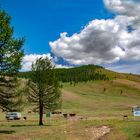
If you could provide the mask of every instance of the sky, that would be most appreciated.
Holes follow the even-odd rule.
[[[140,32],[140,0],[0,0],[0,8],[5,10],[12,18],[11,24],[14,28],[14,37],[25,37],[26,41],[23,47],[25,52],[22,64],[22,71],[26,71],[30,70],[32,64],[36,59],[40,57],[44,57],[48,56],[56,65],[56,67],[67,67],[84,65],[91,64],[95,64],[104,66],[105,68],[119,72],[135,73],[140,74],[140,40],[139,36]]]

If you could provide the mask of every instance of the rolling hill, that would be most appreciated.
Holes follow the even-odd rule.
[[[62,99],[63,97],[62,111],[70,113],[70,112],[82,115],[94,117],[102,117],[106,118],[111,117],[122,117],[123,114],[128,114],[132,116],[132,111],[131,113],[132,106],[136,106],[135,105],[139,106],[140,104],[140,75],[128,74],[114,72],[103,68],[103,67],[91,65],[86,65],[88,66],[83,66],[75,68],[65,69],[55,69],[56,75],[60,81],[62,81],[63,88],[62,89]],[[30,72],[25,72],[27,73],[19,73],[20,77],[24,77],[26,78],[30,76]]]
[[[140,125],[139,118],[135,121],[133,120],[132,107],[136,105],[140,106],[140,75],[118,73],[105,69],[101,67],[93,66],[83,66],[82,68],[62,69],[56,70],[58,78],[60,78],[61,84],[63,85],[61,89],[62,93],[62,98],[63,100],[61,109],[62,113],[76,113],[76,118],[81,117],[85,119],[73,120],[75,119],[65,119],[62,114],[51,117],[51,121],[44,115],[44,119],[45,125],[42,127],[37,126],[38,120],[38,113],[28,113],[32,106],[28,104],[22,114],[27,116],[27,120],[13,121],[8,122],[5,120],[5,116],[3,112],[0,113],[0,139],[10,140],[15,139],[30,139],[43,140],[48,139],[59,140],[81,140],[96,139],[95,137],[98,133],[100,137],[97,139],[118,140],[118,139],[125,140],[138,140],[140,135]],[[23,78],[30,78],[30,72],[25,73],[20,73],[19,76]],[[109,128],[110,132],[102,137],[103,132],[102,128]],[[63,81],[66,77],[71,77],[70,73],[75,73],[71,76],[74,78],[67,81]],[[128,115],[128,120],[123,120],[123,115]],[[25,80],[21,79],[21,85],[25,83],[26,79]],[[79,78],[82,80],[76,81],[74,80]],[[79,77],[85,75],[86,77],[86,81],[84,77]]]

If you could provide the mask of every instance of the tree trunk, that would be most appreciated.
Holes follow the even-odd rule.
[[[43,106],[40,102],[39,113],[39,125],[42,126],[43,124]]]

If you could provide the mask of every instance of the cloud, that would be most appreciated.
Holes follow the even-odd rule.
[[[140,1],[138,0],[104,0],[105,6],[109,9],[119,14],[124,15],[136,17],[138,16],[139,18],[140,8]]]
[[[112,63],[119,61],[139,61],[140,59],[140,38],[139,40],[140,28],[139,24],[140,18],[139,14],[140,12],[140,2],[139,2],[132,0],[104,0],[105,5],[108,9],[117,13],[116,17],[112,19],[104,19],[100,20],[96,19],[88,23],[80,33],[75,33],[71,36],[68,36],[68,33],[66,32],[60,34],[60,38],[54,41],[49,43],[50,44],[52,53],[58,58],[60,57],[71,64],[77,65],[92,64],[103,64]],[[131,26],[131,30],[127,28]]]
[[[69,62],[71,64],[79,65],[88,64],[97,64],[112,63],[118,61],[122,59],[128,60],[130,55],[131,55],[131,59],[139,59],[139,54],[135,54],[140,50],[138,39],[139,30],[133,31],[133,33],[129,33],[126,28],[133,19],[128,17],[122,16],[118,16],[114,19],[100,20],[94,20],[89,23],[79,34],[75,33],[70,37],[67,36],[67,33],[61,33],[60,38],[54,42],[50,42],[51,49],[53,53],[54,53],[56,57],[61,57],[65,60]],[[128,44],[132,44],[133,46],[128,45]],[[130,49],[131,51],[132,54],[130,54]],[[136,52],[133,50],[137,50]]]
[[[36,60],[37,59],[43,57],[43,58],[47,57],[52,60],[52,62],[55,66],[55,68],[70,68],[73,66],[69,66],[60,64],[55,64],[54,57],[53,59],[50,53],[46,53],[48,54],[43,54],[41,55],[37,54],[33,54],[25,55],[23,58],[22,63],[22,67],[21,71],[30,71],[31,69],[32,62],[33,64]]]
[[[41,54],[43,55],[36,54],[32,54],[26,55],[23,57],[22,64],[22,71],[27,71],[31,70],[31,68],[32,62],[33,64],[36,60],[37,59],[43,57],[43,58],[48,57],[49,59],[53,59],[52,58],[50,53],[46,54]]]
[[[139,15],[140,11],[140,0],[104,0],[104,3],[107,8],[112,11],[120,15],[124,15],[128,17],[132,17],[133,18],[133,22],[131,23],[133,27],[138,28],[140,27],[140,13]]]
[[[123,72],[138,72],[138,69],[140,57],[140,37],[139,39],[140,31],[140,0],[103,0],[106,7],[109,10],[116,13],[116,17],[109,19],[102,19],[100,20],[96,19],[89,22],[79,33],[75,33],[71,36],[66,32],[60,34],[60,38],[56,40],[49,43],[51,48],[51,52],[55,55],[53,59],[52,57],[50,53],[41,55],[35,54],[26,55],[23,59],[23,63],[22,70],[26,71],[31,69],[31,65],[36,59],[40,57],[44,57],[48,56],[55,63],[57,68],[67,68],[71,65],[99,64],[100,65],[112,64],[112,70]],[[128,64],[118,65],[113,65],[120,61],[126,62]],[[58,62],[62,58],[64,60],[65,64]],[[133,65],[133,68],[130,67]],[[135,65],[132,64],[134,62]],[[67,64],[68,61],[68,66]]]
[[[59,64],[55,64],[55,68],[67,68],[65,69],[69,68],[72,68],[72,66],[63,65]]]
[[[107,69],[112,70],[118,72],[125,73],[129,73],[140,74],[140,68],[139,70],[140,66],[140,63],[132,63],[128,64],[125,64],[113,66],[107,67]]]

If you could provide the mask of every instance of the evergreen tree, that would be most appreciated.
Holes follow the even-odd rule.
[[[103,67],[94,65],[87,65],[78,67],[70,68],[66,69],[64,68],[57,68],[54,70],[56,74],[56,76],[59,80],[60,81],[65,82],[69,82],[71,85],[75,83],[75,84],[79,82],[85,82],[99,80],[109,80],[109,77],[101,72],[101,69],[105,69]],[[18,76],[24,78],[22,77],[26,78],[29,78],[31,72],[22,72],[21,74],[20,72]]]
[[[31,79],[29,82],[29,98],[28,96],[29,101],[35,104],[36,106],[36,108],[39,112],[39,125],[43,125],[43,112],[46,111],[52,111],[60,107],[61,103],[61,99],[60,98],[61,94],[59,88],[60,86],[56,78],[55,79],[54,67],[49,59],[47,57],[45,58],[41,58],[37,59],[35,63],[32,64],[32,68]]]
[[[24,107],[23,94],[24,93],[26,89],[22,87],[22,89],[20,85],[21,80],[16,79],[9,77],[4,78],[6,77],[0,79],[0,108],[4,111],[21,111],[23,108]]]
[[[5,11],[1,11],[0,9],[0,108],[5,111],[7,111],[20,110],[16,108],[21,104],[21,98],[19,90],[19,88],[16,76],[18,71],[21,67],[21,61],[24,54],[23,50],[21,49],[24,42],[24,40],[23,38],[19,39],[14,38],[13,35],[14,30],[13,29],[10,24],[11,24],[11,18]]]

